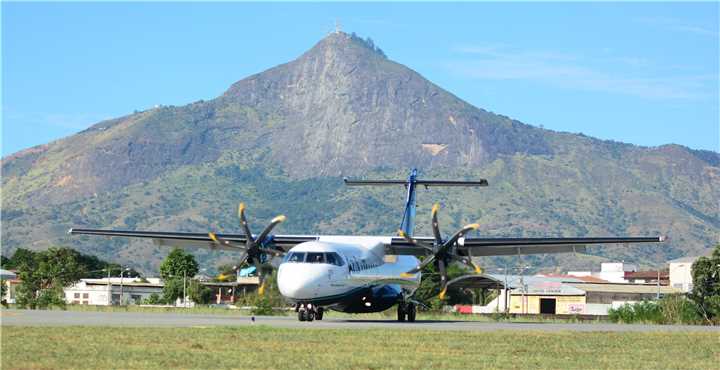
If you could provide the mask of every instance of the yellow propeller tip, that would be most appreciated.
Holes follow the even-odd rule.
[[[270,222],[274,223],[278,223],[283,222],[286,220],[286,216],[282,215],[280,215],[276,217]]]
[[[397,234],[400,236],[404,238],[406,235],[406,234],[403,230],[399,230],[398,229]]]
[[[476,274],[480,274],[482,273],[482,269],[480,267],[476,266],[475,267],[475,272]]]
[[[409,278],[413,277],[413,274],[412,274],[405,272],[406,273],[402,273],[399,275],[403,278]]]
[[[440,292],[439,297],[440,300],[444,300],[446,294],[447,288],[444,289]]]
[[[433,214],[438,212],[440,206],[439,203],[435,203],[432,208],[432,211],[431,211]]]
[[[216,233],[210,232],[209,231],[208,235],[211,240],[215,242],[218,242],[218,240],[215,234]]]
[[[479,228],[480,226],[480,224],[478,223],[473,223],[475,224],[470,224],[465,227],[468,228],[473,229],[475,230]]]
[[[246,207],[244,203],[240,203],[238,207],[238,211],[241,212],[243,212],[244,211]]]

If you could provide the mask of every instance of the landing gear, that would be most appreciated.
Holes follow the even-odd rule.
[[[411,302],[407,304],[407,321],[410,322],[415,322],[416,316],[416,305],[413,303]]]
[[[298,314],[298,321],[307,321],[322,320],[324,312],[324,309],[321,307],[316,307],[311,304],[299,304],[295,306]]]
[[[399,322],[405,322],[406,320],[409,322],[415,322],[416,316],[416,305],[411,302],[399,302],[398,305],[397,314],[397,318]]]

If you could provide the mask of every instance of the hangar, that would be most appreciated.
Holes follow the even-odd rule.
[[[513,314],[593,315],[602,316],[607,315],[609,309],[629,303],[645,300],[653,300],[660,296],[671,294],[681,294],[682,290],[674,287],[650,284],[611,283],[592,277],[580,277],[564,275],[533,276],[484,274],[464,279],[455,283],[460,287],[479,290],[483,293],[491,289],[499,290],[499,295],[485,306],[476,305],[472,306],[457,305],[452,309],[457,312],[487,314],[506,311]]]

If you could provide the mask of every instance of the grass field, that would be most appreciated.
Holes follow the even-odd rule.
[[[474,368],[545,368],[598,369],[602,368],[645,369],[717,369],[720,365],[720,336],[716,333],[665,332],[661,333],[601,333],[567,332],[553,333],[505,331],[487,332],[366,329],[358,330],[306,329],[290,329],[254,326],[250,327],[174,328],[36,327],[2,327],[2,369],[84,369],[91,368],[148,369],[171,368],[233,368],[246,369],[269,368],[281,369],[296,368],[350,368],[354,369],[407,368],[467,369]]]
[[[240,316],[252,316],[251,311],[242,309],[230,309],[222,307],[198,306],[190,308],[170,307],[153,307],[133,305],[121,306],[68,305],[65,309],[71,311],[112,312],[130,312],[163,313],[202,314],[210,314]],[[500,320],[510,322],[555,322],[559,323],[576,322],[577,320],[562,318],[554,318],[535,316],[528,316],[501,318],[496,319],[489,315],[473,315],[427,311],[429,312],[420,311],[417,315],[417,320],[455,320],[489,322]],[[362,314],[350,314],[328,310],[325,315],[329,318],[345,318],[375,320],[380,319],[392,319],[396,317],[396,309],[390,309],[383,312]],[[275,314],[281,316],[295,316],[295,311],[288,311],[276,310]],[[608,321],[599,319],[595,320],[584,321],[585,323],[602,322]]]

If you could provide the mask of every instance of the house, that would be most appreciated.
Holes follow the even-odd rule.
[[[104,278],[100,279],[82,279],[76,283],[64,289],[66,302],[70,304],[99,305],[138,304],[148,298],[153,294],[162,295],[164,284],[159,278],[150,278],[146,279],[136,278]]]

